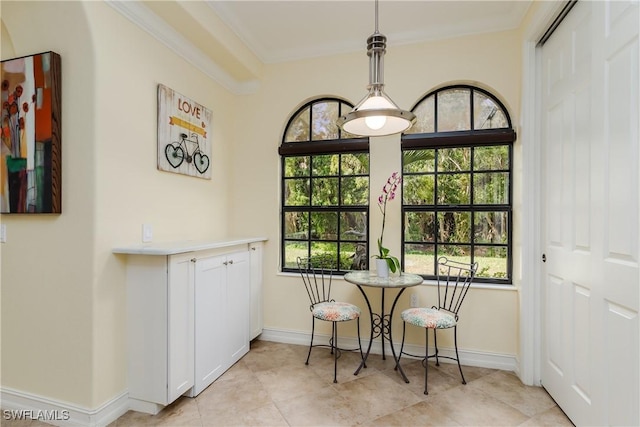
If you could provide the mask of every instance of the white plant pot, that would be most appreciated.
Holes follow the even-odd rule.
[[[376,259],[376,266],[377,276],[381,278],[388,278],[389,276],[389,267],[386,260],[384,259]]]

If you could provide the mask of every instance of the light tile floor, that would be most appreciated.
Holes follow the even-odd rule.
[[[468,384],[462,385],[456,364],[443,363],[438,367],[431,361],[429,365],[429,395],[423,395],[424,371],[420,361],[403,358],[402,365],[410,381],[407,385],[394,368],[393,359],[390,355],[384,362],[379,355],[371,354],[366,368],[357,376],[352,375],[359,363],[359,354],[345,352],[338,361],[338,384],[333,384],[333,360],[327,348],[313,348],[309,367],[304,364],[309,347],[254,340],[250,352],[196,398],[182,397],[155,416],[129,411],[108,427],[149,426],[419,426],[572,426],[571,422],[542,388],[523,385],[513,373],[499,370],[462,366]]]
[[[195,399],[183,397],[154,417],[130,411],[109,427],[146,425],[183,426],[440,426],[448,425],[479,426],[572,426],[571,422],[542,388],[524,386],[513,373],[490,369],[462,366],[468,385],[462,385],[456,364],[441,363],[439,368],[431,362],[429,368],[429,395],[423,395],[424,371],[419,360],[403,359],[402,365],[410,381],[407,385],[394,369],[392,357],[382,360],[380,355],[371,355],[366,368],[357,376],[352,375],[359,363],[359,353],[344,353],[338,361],[338,384],[333,384],[333,360],[327,348],[313,348],[309,367],[304,364],[309,347],[261,341],[254,341],[250,352]]]

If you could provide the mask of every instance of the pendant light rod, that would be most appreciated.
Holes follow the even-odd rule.
[[[374,33],[378,33],[378,26],[379,8],[379,4],[378,0],[375,0],[375,29]]]
[[[367,54],[369,58],[369,84],[367,88],[369,93],[355,106],[351,112],[338,118],[338,125],[346,132],[360,136],[383,136],[402,132],[410,128],[415,120],[415,115],[408,111],[402,110],[384,93],[384,56],[386,52],[386,37],[379,32],[378,27],[379,16],[378,11],[378,0],[375,0],[375,31],[367,40]]]
[[[379,85],[381,88],[384,84],[383,67],[383,59],[386,52],[386,36],[379,33],[378,26],[378,0],[375,0],[375,31],[367,40],[367,53],[370,58],[369,65],[369,90],[374,85]]]

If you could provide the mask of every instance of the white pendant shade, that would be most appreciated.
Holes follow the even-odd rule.
[[[413,113],[399,109],[397,105],[383,92],[376,93],[372,90],[351,112],[340,118],[339,122],[343,130],[354,135],[363,136],[384,136],[403,132],[411,127],[416,116]]]

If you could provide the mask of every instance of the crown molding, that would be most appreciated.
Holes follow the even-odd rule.
[[[210,58],[204,54],[178,32],[161,19],[138,1],[105,0],[106,3],[125,17],[159,41],[226,89],[235,94],[248,94],[256,92],[259,87],[259,82],[255,80],[247,82],[239,82],[222,69]]]

